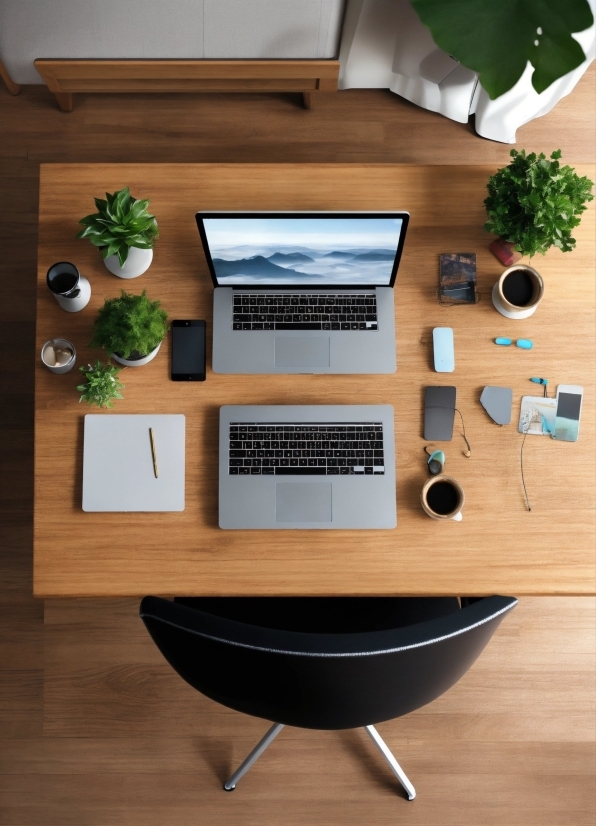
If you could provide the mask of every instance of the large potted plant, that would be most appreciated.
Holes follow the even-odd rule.
[[[490,178],[487,184],[488,196],[484,201],[488,218],[484,228],[500,237],[489,246],[497,258],[508,267],[493,289],[493,303],[502,314],[511,318],[524,318],[534,313],[544,293],[544,285],[540,274],[531,267],[522,265],[512,266],[523,256],[544,255],[553,245],[563,252],[571,251],[577,243],[570,233],[579,225],[581,213],[585,211],[587,202],[593,200],[591,192],[593,184],[588,178],[578,176],[572,167],[559,165],[561,150],[554,151],[548,160],[544,154],[519,152],[514,149],[510,151],[513,161]]]
[[[96,198],[95,203],[98,211],[78,221],[85,227],[77,234],[76,238],[86,238],[101,251],[105,265],[110,272],[122,278],[132,278],[137,277],[146,271],[152,262],[154,241],[158,236],[158,227],[155,217],[147,211],[149,201],[136,199],[130,195],[129,187],[111,194],[106,193],[106,200]]]
[[[93,336],[90,346],[104,348],[114,360],[123,365],[133,367],[145,365],[155,357],[168,330],[166,312],[162,309],[159,301],[151,301],[144,290],[141,295],[133,295],[122,290],[120,297],[105,300],[103,307],[99,310],[93,325]]]

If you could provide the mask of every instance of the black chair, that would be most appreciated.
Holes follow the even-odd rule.
[[[414,788],[373,725],[409,713],[440,696],[458,681],[479,656],[503,618],[518,602],[514,598],[498,596],[472,599],[442,598],[180,598],[170,601],[148,595],[141,602],[140,615],[156,645],[177,673],[198,691],[227,707],[275,722],[273,726],[223,787],[230,791],[285,725],[317,729],[344,729],[364,726],[412,800],[415,796]]]

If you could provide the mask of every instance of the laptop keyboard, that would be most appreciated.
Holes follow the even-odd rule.
[[[304,294],[238,294],[233,294],[233,309],[232,322],[233,330],[377,330],[377,314],[376,295],[372,294]]]
[[[381,423],[333,424],[244,423],[230,423],[229,430],[229,475],[371,475],[384,474],[383,428]]]

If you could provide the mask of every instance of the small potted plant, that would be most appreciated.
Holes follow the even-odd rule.
[[[133,367],[145,365],[155,357],[168,330],[166,312],[162,309],[159,301],[151,301],[146,295],[146,290],[140,295],[133,295],[122,290],[120,297],[105,300],[103,307],[99,310],[93,325],[93,338],[89,346],[104,348],[114,360],[123,365]]]
[[[93,367],[91,364],[79,368],[85,378],[85,382],[75,388],[82,393],[78,402],[86,401],[90,405],[106,408],[113,408],[112,400],[124,398],[120,392],[124,387],[117,377],[122,368],[110,364],[102,365],[98,359]]]
[[[106,193],[106,200],[96,198],[95,202],[98,212],[85,217],[78,222],[85,226],[75,237],[89,239],[92,244],[100,249],[107,269],[114,274],[122,278],[132,278],[140,276],[148,269],[152,261],[154,242],[158,235],[158,227],[155,217],[147,211],[149,200],[138,200],[131,196],[128,187],[112,194]]]
[[[493,289],[493,303],[498,311],[509,318],[525,318],[534,313],[544,293],[544,285],[540,275],[534,268],[516,264],[524,255],[533,256],[538,253],[544,255],[552,245],[564,252],[571,251],[576,243],[570,232],[581,223],[579,215],[586,210],[586,203],[594,199],[591,190],[594,184],[586,177],[579,177],[571,166],[560,166],[561,150],[554,151],[548,160],[544,154],[527,153],[511,149],[512,162],[489,178],[487,185],[488,195],[484,202],[488,218],[484,228],[500,237],[490,244],[491,250],[507,268]]]

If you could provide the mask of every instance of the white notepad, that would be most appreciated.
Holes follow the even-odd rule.
[[[108,413],[86,415],[84,426],[83,483],[82,509],[89,512],[152,512],[183,511],[185,506],[185,415],[120,415]],[[150,436],[150,427],[153,431],[158,474],[155,478]]]

